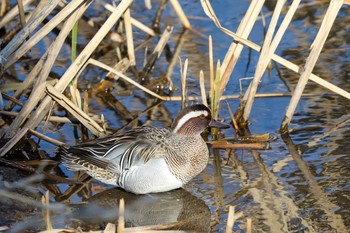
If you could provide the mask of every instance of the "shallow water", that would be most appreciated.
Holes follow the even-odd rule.
[[[72,203],[100,198],[105,201],[111,197],[111,203],[102,206],[113,212],[117,209],[116,197],[125,195],[130,227],[174,222],[195,216],[194,221],[179,229],[201,231],[209,228],[211,232],[224,232],[228,213],[228,206],[234,206],[236,212],[242,212],[244,216],[235,221],[234,230],[238,232],[245,232],[247,217],[252,219],[254,232],[347,232],[350,227],[350,143],[350,107],[348,100],[310,82],[305,91],[316,95],[302,98],[294,115],[290,128],[295,129],[291,134],[283,137],[278,133],[290,97],[259,98],[255,101],[249,123],[249,128],[252,134],[269,133],[277,138],[270,142],[270,150],[243,150],[229,151],[211,149],[210,161],[205,171],[184,187],[185,191],[178,190],[162,196],[148,195],[143,198],[135,197],[94,181],[86,186],[76,190],[70,199]],[[198,95],[199,87],[197,78],[200,68],[208,75],[208,47],[207,36],[211,34],[213,38],[215,60],[223,60],[226,51],[232,40],[218,29],[204,14],[199,1],[181,1],[193,27],[200,33],[189,31],[183,37],[185,41],[180,56],[182,61],[189,57],[188,86],[188,95]],[[314,72],[350,92],[349,57],[349,7],[344,5],[331,32]],[[299,65],[305,61],[309,47],[316,33],[328,3],[324,1],[304,2],[276,53]],[[298,75],[280,66],[278,70],[273,64],[270,74],[265,74],[260,85],[259,93],[274,93],[287,92],[294,87],[298,79]],[[212,1],[213,6],[223,26],[235,31],[249,3],[249,1]],[[239,94],[239,79],[253,76],[259,53],[244,49],[224,94]],[[140,123],[168,127],[181,106],[180,102],[167,102],[162,104],[152,114],[140,116]],[[53,219],[55,227],[83,225],[89,229],[95,229],[103,224],[94,221],[88,216],[82,220],[82,211],[75,215],[58,215]],[[92,98],[89,110],[104,114],[111,128],[119,128],[127,122],[111,108],[102,103],[100,99]],[[131,112],[142,111],[150,104],[141,91],[135,91],[133,96],[118,96],[118,100],[128,107]],[[175,26],[174,35],[169,44],[173,50],[182,31],[171,6],[166,6],[161,28],[167,23]],[[74,143],[73,127],[64,124],[58,132],[44,134],[65,142]],[[146,23],[151,23],[153,11],[145,11],[142,4],[134,4],[132,15]],[[84,73],[81,89],[99,79],[103,72],[91,69]],[[249,38],[258,44],[262,43],[264,32],[261,18]],[[42,192],[48,189],[53,193],[62,193],[69,189],[69,185],[61,183],[53,189],[49,182],[38,186]],[[155,68],[154,76],[159,77],[166,72],[167,62],[163,53]],[[173,95],[181,95],[179,68],[177,63],[172,75],[174,84],[178,88]],[[98,211],[97,207],[84,209],[77,205],[69,213],[75,213],[77,206],[93,216],[107,214],[106,210]],[[269,22],[275,1],[267,1],[264,11],[265,20]],[[230,116],[226,106],[222,101],[219,117],[229,122]],[[55,155],[53,146],[43,141],[39,146],[51,155]],[[70,177],[74,175],[60,164],[55,173]],[[237,108],[239,100],[231,98],[228,102],[233,110]],[[97,3],[88,14],[95,15],[100,13]],[[232,129],[222,131],[226,137],[231,137],[235,134]],[[142,65],[144,52],[140,49],[137,63]],[[136,31],[135,38],[144,39],[142,33]],[[59,202],[67,198],[58,195],[54,199]],[[60,75],[64,71],[64,67],[54,71]],[[39,213],[33,217],[40,222],[41,217]],[[250,82],[244,81],[244,91]],[[117,95],[118,87],[111,93]],[[153,201],[158,204],[148,206]],[[114,58],[106,56],[106,60]],[[21,229],[20,222],[17,229]],[[142,10],[143,14],[137,13]]]

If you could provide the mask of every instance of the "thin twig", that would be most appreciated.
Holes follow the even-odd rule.
[[[18,0],[18,6],[20,18],[20,20],[22,27],[25,27],[26,23],[24,11],[24,7],[23,0]]]
[[[131,67],[136,65],[136,62],[134,48],[133,36],[131,22],[130,9],[127,9],[124,14],[125,34],[126,34],[127,46],[128,55]]]
[[[42,68],[39,73],[34,87],[30,96],[28,100],[22,109],[21,108],[20,114],[11,124],[6,133],[5,137],[9,138],[14,136],[15,134],[27,118],[28,116],[39,102],[43,98],[45,89],[46,81],[59,53],[60,50],[66,38],[69,34],[74,24],[86,10],[91,2],[87,2],[89,3],[83,5],[75,12],[68,19],[63,26],[60,33],[54,43],[50,47],[47,51],[48,56],[45,56],[46,60],[43,60],[43,64]]]
[[[125,207],[125,203],[123,197],[121,200],[120,198],[119,205],[119,215],[118,222],[117,233],[124,233],[125,227],[124,215]]]
[[[132,17],[130,17],[131,23],[134,26],[145,32],[151,36],[155,36],[156,34],[153,29],[150,28],[144,24]],[[115,8],[115,7],[110,4],[105,4],[105,8],[108,10],[112,12]]]
[[[32,134],[39,138],[44,140],[57,146],[66,146],[68,145],[62,142],[49,137],[38,132],[34,130],[30,129],[27,131]]]
[[[225,233],[231,233],[232,231],[232,230],[234,223],[234,206],[229,206],[229,211],[227,219],[226,229]]]
[[[201,92],[202,102],[204,105],[208,106],[206,94],[204,79],[204,75],[203,70],[200,70],[199,76],[200,88]]]
[[[2,28],[8,24],[14,17],[18,16],[19,12],[19,10],[17,6],[16,6],[11,9],[11,10],[7,12],[5,16],[3,16],[0,20],[0,28]],[[27,6],[33,2],[35,0],[24,0],[23,2],[23,6],[25,7],[24,11],[26,11],[26,6]]]
[[[261,48],[260,46],[242,37],[235,33],[234,33],[223,27],[221,25],[216,16],[210,5],[211,10],[212,11],[208,11],[208,16],[212,19],[219,29],[223,31],[226,34],[234,38],[236,41],[248,46],[256,51],[260,52]],[[344,97],[348,99],[350,99],[350,93],[327,81],[311,73],[309,79],[318,84]],[[299,73],[302,69],[297,65],[275,54],[273,54],[272,59],[284,66],[297,73]],[[210,4],[209,1],[205,0],[201,0],[201,1],[205,1],[205,4],[211,5]],[[265,1],[261,0],[254,0],[259,3],[263,3]]]
[[[95,135],[99,136],[103,136],[107,133],[99,125],[84,112],[70,101],[70,100],[52,86],[48,84],[47,83],[46,88],[47,94],[68,111],[74,116],[87,128]]]
[[[150,90],[141,85],[137,82],[135,81],[123,74],[109,66],[103,63],[93,59],[90,59],[91,64],[93,64],[110,72],[115,74],[121,78],[139,88],[145,92],[159,99],[164,100],[169,100],[170,98],[171,97],[165,96],[161,96]]]
[[[239,128],[236,120],[232,111],[228,102],[226,100],[226,104],[230,114],[232,122],[233,122],[233,125],[237,133],[239,129]]]
[[[213,50],[213,46],[212,37],[210,34],[209,39],[209,64],[210,82],[210,97],[211,109],[213,109],[214,105],[214,67]]]
[[[179,0],[170,0],[170,2],[172,5],[175,11],[178,16],[184,27],[188,29],[191,28],[190,22],[188,21],[187,17],[178,1]]]
[[[77,58],[73,63],[66,71],[55,86],[55,89],[60,92],[64,92],[63,91],[75,76],[75,75],[85,63],[96,48],[103,39],[122,15],[132,2],[132,0],[122,0],[116,9],[109,17],[106,21],[100,28],[99,30],[81,52]],[[37,127],[37,125],[41,122],[45,115],[49,112],[49,108],[51,103],[51,97],[45,97],[33,115],[33,117],[26,123],[26,127],[33,128]]]
[[[38,15],[35,19],[31,21],[31,23],[26,25],[6,46],[5,48],[0,51],[0,65],[6,68],[10,66],[7,60],[12,53],[17,50],[17,49],[23,42],[42,22],[51,12],[57,5],[60,1],[61,0],[51,0],[45,7],[42,11],[42,14]]]
[[[252,219],[251,218],[247,218],[247,223],[246,230],[247,228],[246,232],[248,233],[252,233]]]
[[[233,144],[226,141],[221,140],[219,141],[214,141],[206,142],[211,145],[212,148],[217,149],[215,148],[226,149],[258,149],[265,150],[269,148],[269,145],[266,143],[241,143]]]
[[[182,104],[182,108],[186,107],[185,106],[186,101],[187,97],[186,93],[187,93],[186,85],[187,79],[188,60],[188,58],[186,58],[183,68],[183,70],[181,69],[182,73],[181,71],[181,80],[182,94],[181,98]]]

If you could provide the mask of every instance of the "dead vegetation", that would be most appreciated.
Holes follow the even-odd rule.
[[[0,157],[8,155],[32,136],[59,146],[65,143],[45,135],[47,122],[58,124],[73,124],[81,139],[85,140],[93,136],[100,137],[115,131],[101,113],[94,113],[89,104],[89,99],[98,96],[107,105],[112,107],[126,122],[123,128],[138,125],[139,117],[148,114],[159,107],[163,101],[182,101],[183,106],[192,100],[202,101],[211,107],[214,117],[218,118],[221,100],[240,97],[240,106],[234,115],[230,108],[232,124],[241,137],[210,141],[212,148],[237,149],[268,149],[271,138],[269,134],[251,136],[243,135],[241,129],[247,124],[255,98],[288,95],[292,96],[280,129],[282,133],[288,133],[288,127],[307,82],[310,80],[350,100],[350,94],[344,90],[312,73],[336,16],[343,5],[349,1],[331,0],[309,54],[304,64],[295,64],[275,54],[278,47],[293,17],[300,6],[300,0],[294,0],[288,7],[283,0],[277,2],[262,45],[256,44],[248,39],[252,29],[264,5],[264,1],[256,0],[252,1],[236,32],[230,31],[222,26],[208,0],[201,0],[202,6],[208,16],[222,32],[232,37],[233,41],[222,63],[214,61],[212,37],[208,37],[209,57],[209,75],[202,71],[198,74],[201,93],[197,97],[187,93],[187,72],[189,64],[188,59],[182,61],[179,57],[184,41],[180,36],[174,46],[174,50],[169,52],[169,44],[174,28],[172,24],[160,29],[159,22],[167,1],[161,0],[151,25],[147,25],[135,18],[130,10],[133,0],[123,0],[114,6],[103,2],[99,2],[105,9],[107,17],[94,23],[92,19],[85,18],[87,11],[94,1],[88,0],[77,0],[65,3],[59,0],[41,0],[33,12],[29,10],[33,1],[18,1],[19,5],[7,10],[6,1],[2,1],[0,27],[9,31],[2,39],[5,45],[0,52],[0,70],[3,77],[9,76],[15,64],[23,65],[31,50],[36,51],[39,43],[53,32],[56,36],[41,55],[31,59],[35,60],[22,82],[11,87],[5,86],[1,90],[1,97],[7,100],[7,104],[0,112],[2,116],[0,135],[6,142],[1,146]],[[244,46],[260,52],[254,77],[246,93],[242,97],[240,94],[224,93]],[[257,94],[258,84],[273,60],[296,73],[301,77],[292,93],[275,93]],[[53,75],[54,68],[60,66],[60,55],[66,42],[71,40],[71,32],[75,24],[85,26],[94,32],[74,58],[59,78]],[[124,93],[134,93],[136,89],[143,91],[148,98],[147,108],[138,114],[131,113],[125,105],[108,92],[117,83],[121,86],[125,86]],[[78,85],[85,71],[94,69],[107,73],[99,82],[82,93]],[[195,32],[177,0],[168,0],[182,25],[185,35],[188,31]],[[136,28],[156,42],[151,53],[144,43],[136,43],[133,32]],[[172,73],[176,63],[181,63],[181,96],[173,95],[175,88]],[[168,58],[166,75],[157,78],[152,75],[162,53]],[[80,183],[76,183],[64,193],[59,194],[66,200],[84,188],[84,178]],[[10,166],[33,172],[38,172],[29,165],[1,158],[1,162]],[[109,43],[113,44],[113,50],[116,59],[111,62],[105,62],[103,56],[99,56],[101,50],[112,50],[109,46],[103,47]],[[233,208],[230,206],[226,232],[230,232],[234,223]],[[145,49],[145,58],[142,65],[137,64],[138,60],[135,51]],[[21,27],[15,26],[11,23],[18,14],[20,17]],[[46,177],[57,181],[62,179],[46,172],[41,171]],[[50,227],[48,210],[45,216],[49,232],[55,231]],[[129,231],[133,229],[122,229],[122,214],[117,232]],[[210,90],[205,89],[205,76],[209,77]],[[277,27],[283,10],[287,10],[281,24]],[[115,231],[115,225],[108,225],[105,231]],[[247,232],[251,231],[251,220],[247,219]],[[151,1],[144,1],[147,8],[151,7]],[[64,108],[65,115],[56,115]],[[48,205],[47,195],[43,204]],[[134,231],[153,230],[142,228]],[[49,194],[59,196],[56,191]],[[8,90],[12,90],[12,95],[7,94]],[[42,132],[36,130],[44,128]],[[162,114],[168,114],[163,110]]]

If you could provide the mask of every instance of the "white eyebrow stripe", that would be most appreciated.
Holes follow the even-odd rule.
[[[183,125],[184,124],[189,120],[189,119],[201,116],[201,115],[208,116],[208,111],[204,111],[205,110],[201,111],[192,111],[186,114],[178,121],[176,126],[173,131],[175,134]]]

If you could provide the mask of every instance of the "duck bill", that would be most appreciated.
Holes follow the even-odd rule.
[[[209,127],[213,127],[221,129],[225,129],[230,127],[230,125],[225,123],[219,122],[213,119],[212,118],[209,124]]]

